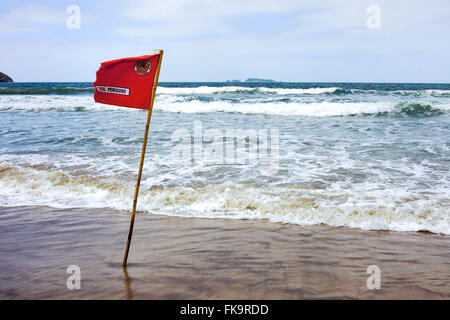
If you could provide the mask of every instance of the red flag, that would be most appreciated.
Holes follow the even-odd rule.
[[[101,66],[96,74],[96,80],[93,84],[95,87],[94,100],[101,103],[141,109],[148,109],[150,106],[151,95],[160,54],[150,55],[113,60],[101,63]]]

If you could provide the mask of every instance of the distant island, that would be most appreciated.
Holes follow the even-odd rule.
[[[15,82],[11,79],[13,78],[11,78],[5,74],[1,72],[0,73],[0,82]]]
[[[249,79],[245,80],[245,82],[276,82],[275,80],[267,79],[251,78],[247,78]]]
[[[277,81],[269,79],[251,78],[249,78],[242,82],[244,82],[248,83],[249,82],[254,82],[258,83],[263,82],[277,82]],[[225,82],[230,83],[241,83],[241,81],[239,80],[228,80]]]

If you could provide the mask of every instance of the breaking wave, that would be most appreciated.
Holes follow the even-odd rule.
[[[332,93],[340,89],[335,87],[329,88],[309,88],[305,89],[287,88],[248,87],[240,86],[210,86],[188,87],[166,87],[159,85],[157,91],[160,94],[182,95],[193,94],[207,94],[230,93],[241,93],[245,94],[258,92],[262,93],[277,94],[315,94]],[[85,85],[81,87],[69,86],[37,87],[0,87],[0,95],[66,95],[88,93],[94,93],[94,87]]]
[[[326,224],[332,226],[345,226],[370,230],[416,231],[424,230],[436,233],[450,234],[450,199],[444,194],[437,196],[415,193],[408,194],[391,192],[367,195],[364,191],[337,190],[314,186],[293,185],[281,186],[258,186],[253,184],[235,183],[231,182],[198,187],[149,185],[144,182],[141,189],[138,205],[138,210],[155,214],[209,218],[254,219],[267,219],[273,222],[278,222],[305,225]],[[0,165],[0,201],[2,205],[46,205],[56,207],[108,207],[120,210],[129,210],[134,189],[134,180],[122,180],[115,176],[105,176],[99,177],[80,174],[75,175],[61,170],[52,170],[37,166],[20,166],[5,162]]]
[[[155,110],[170,113],[213,113],[222,112],[246,114],[259,114],[289,116],[312,116],[316,117],[333,116],[378,115],[388,115],[423,116],[438,115],[450,111],[450,103],[446,104],[407,103],[386,101],[372,102],[363,102],[341,101],[337,102],[329,101],[316,102],[289,100],[263,100],[246,102],[222,100],[203,101],[191,97],[187,98],[159,95],[155,103]],[[75,111],[79,112],[93,110],[118,111],[125,112],[136,111],[132,109],[94,103],[92,96],[74,95],[69,96],[49,95],[38,95],[25,98],[21,96],[0,96],[0,111]]]
[[[222,86],[218,87],[210,86],[203,86],[191,88],[175,87],[166,87],[160,86],[157,90],[158,93],[163,94],[171,94],[175,95],[180,94],[206,94],[229,93],[242,93],[246,94],[251,93],[258,93],[275,94],[290,95],[313,94],[318,94],[331,93],[340,89],[336,87],[326,88],[307,88],[303,89],[299,88],[280,88],[258,87],[229,86]]]
[[[195,87],[180,87],[166,86],[159,84],[157,91],[158,94],[176,95],[222,94],[226,93],[239,94],[251,94],[253,93],[287,95],[340,95],[369,94],[392,95],[418,97],[442,97],[440,98],[450,97],[450,90],[440,89],[408,90],[396,90],[376,89],[366,88],[368,89],[346,88],[333,86],[329,87],[293,88],[268,87],[262,86],[255,87],[243,86],[217,86],[203,85]],[[34,86],[26,84],[22,84],[18,86],[6,86],[0,87],[0,95],[61,95],[84,94],[92,94],[95,90],[91,83],[83,83],[79,85],[75,84],[67,86],[56,85],[54,86]]]
[[[156,119],[153,123],[151,161],[147,161],[138,205],[140,210],[150,213],[210,218],[259,219],[304,225],[321,224],[362,228],[407,231],[425,230],[437,233],[450,234],[450,194],[448,184],[450,89],[448,84],[390,84],[300,83],[234,84],[230,86],[223,83],[163,83],[158,87],[155,105]],[[128,211],[131,206],[142,134],[135,121],[144,121],[146,111],[94,103],[92,83],[17,83],[0,85],[0,150],[0,205],[46,205],[60,207],[107,207]],[[192,121],[205,120],[205,127],[230,128],[280,128],[280,172],[275,176],[268,176],[254,167],[225,165],[207,166],[202,162],[179,167],[172,162],[171,150],[176,144],[171,139],[171,133],[182,127],[191,132]]]
[[[289,102],[243,103],[232,103],[223,101],[211,102],[202,102],[194,99],[194,101],[165,103],[162,101],[156,106],[156,110],[167,112],[184,113],[198,113],[227,112],[247,114],[262,114],[286,116],[313,116],[317,117],[332,116],[377,115],[385,114],[400,115],[398,114],[421,116],[436,115],[450,110],[450,104],[446,105],[438,105],[434,106],[418,104],[400,104],[389,102],[323,102],[311,103]]]

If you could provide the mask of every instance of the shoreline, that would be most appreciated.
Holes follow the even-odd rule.
[[[129,223],[129,213],[110,209],[61,209],[42,206],[24,206],[20,207],[0,207],[0,251],[4,257],[0,266],[0,299],[450,299],[450,236],[423,232],[371,231],[344,227],[333,227],[322,225],[309,226],[275,223],[264,220],[244,220],[177,217],[137,213],[127,272],[122,269],[121,264]],[[81,272],[81,290],[68,290],[65,284],[70,274],[65,272],[69,265],[79,265]],[[368,278],[367,267],[371,265],[379,265],[381,272],[381,289],[368,290],[366,283]]]

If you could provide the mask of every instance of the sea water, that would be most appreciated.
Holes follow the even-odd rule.
[[[154,107],[137,209],[146,213],[208,218],[259,219],[303,225],[322,224],[376,230],[417,231],[422,230],[450,235],[450,84],[302,83],[187,83],[159,83]],[[9,83],[0,85],[0,206],[44,205],[63,208],[84,207],[91,208],[106,207],[130,211],[135,186],[147,114],[144,110],[98,104],[93,101],[94,88],[91,83]],[[219,132],[224,137],[215,141],[215,148],[227,150],[227,131],[239,129],[245,132],[265,132],[271,143],[276,142],[277,150],[269,142],[269,154],[276,167],[268,171],[259,161],[230,162],[228,158],[212,162],[207,160],[206,147],[211,143],[205,132]],[[181,162],[175,155],[180,142],[177,138],[179,132],[190,133],[193,146],[200,141],[200,153],[195,151]],[[250,160],[251,151],[251,137],[244,137],[247,145],[244,150]],[[262,143],[259,135],[256,144]]]

